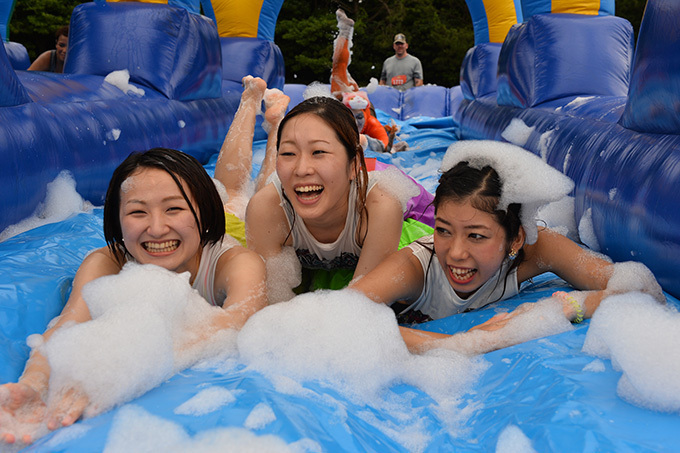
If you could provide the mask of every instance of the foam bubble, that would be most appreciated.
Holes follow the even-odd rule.
[[[357,404],[368,405],[400,421],[400,428],[369,417],[365,420],[391,437],[396,430],[411,426],[410,434],[394,438],[407,448],[416,451],[425,449],[430,437],[417,428],[423,420],[422,411],[437,414],[442,427],[452,432],[463,429],[472,409],[467,411],[460,408],[462,396],[489,364],[479,357],[471,358],[450,350],[434,350],[422,355],[414,355],[409,353],[400,334],[394,314],[390,308],[373,302],[357,291],[345,289],[338,291],[318,291],[298,296],[289,301],[267,307],[252,316],[240,332],[237,345],[243,362],[271,379],[277,391],[312,398],[334,408],[339,418],[346,417],[344,403],[335,402],[328,394],[319,395],[304,387],[303,383],[313,381],[333,389]],[[388,388],[397,383],[405,383],[420,388],[433,398],[434,403],[426,407],[413,407],[406,396],[390,392]]]
[[[236,399],[233,393],[229,390],[225,388],[216,386],[212,386],[202,390],[194,396],[179,406],[174,411],[175,414],[179,414],[200,416],[217,410],[226,405],[233,403]]]
[[[94,415],[142,394],[181,370],[204,358],[223,353],[234,353],[235,332],[227,329],[214,332],[208,327],[213,316],[226,316],[222,308],[210,306],[190,285],[188,273],[178,274],[156,266],[127,263],[119,274],[99,278],[85,285],[82,292],[92,317],[91,321],[63,327],[54,333],[43,348],[51,367],[49,400],[53,401],[70,388],[81,389],[88,397],[90,402],[85,415]]]
[[[420,191],[416,183],[397,168],[390,166],[383,170],[377,171],[373,171],[369,173],[369,178],[375,181],[378,186],[400,202],[403,213],[404,212],[410,199],[419,195]]]
[[[628,293],[609,297],[602,301],[598,309],[593,316],[583,347],[584,352],[606,359],[611,359],[613,368],[622,372],[617,389],[618,395],[630,403],[657,411],[672,412],[680,412],[680,382],[677,378],[680,373],[680,315],[675,309],[660,304],[649,295],[640,293]]]
[[[80,212],[92,212],[93,206],[88,202],[84,201],[82,197],[76,192],[76,183],[72,174],[68,171],[64,170],[51,182],[46,185],[46,197],[43,203],[38,206],[32,217],[27,218],[16,224],[9,226],[0,233],[0,242],[31,229],[47,224],[59,222],[63,221]]]
[[[501,133],[501,137],[509,142],[518,146],[524,146],[528,140],[531,134],[535,129],[535,127],[530,127],[525,124],[524,121],[518,118],[513,118],[510,123]]]
[[[253,430],[261,429],[276,420],[276,416],[271,407],[264,403],[259,403],[249,414],[244,423],[244,427]]]
[[[515,425],[508,425],[503,430],[499,436],[496,448],[496,453],[535,453],[536,451],[533,447],[531,440],[524,434],[520,428]]]
[[[105,453],[150,452],[156,452],[160,451],[176,453],[189,451],[196,453],[224,451],[226,445],[230,451],[247,451],[267,453],[283,453],[297,451],[278,436],[270,435],[257,436],[246,429],[233,427],[219,428],[201,432],[192,438],[181,426],[173,422],[151,414],[138,406],[129,405],[120,409],[114,418],[104,451]]]
[[[133,85],[129,83],[130,75],[129,71],[126,69],[111,72],[105,77],[104,81],[114,86],[122,91],[127,94],[131,93],[140,96],[144,96],[146,91]]]

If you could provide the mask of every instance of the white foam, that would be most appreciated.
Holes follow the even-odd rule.
[[[246,419],[244,423],[244,427],[253,430],[261,429],[276,420],[276,416],[271,407],[264,403],[260,403],[256,406],[255,406]]]
[[[528,140],[531,134],[535,129],[535,127],[530,127],[525,124],[524,121],[518,118],[513,118],[510,123],[501,133],[501,137],[507,141],[518,146],[524,146]]]
[[[581,218],[578,224],[578,231],[579,237],[581,242],[587,246],[592,250],[596,251],[600,251],[600,247],[599,242],[595,233],[592,216],[592,208],[588,208],[584,213]]]
[[[547,227],[575,241],[579,240],[574,211],[574,198],[570,196],[566,196],[560,200],[550,203],[539,208],[537,215],[538,220],[544,222]]]
[[[64,170],[51,182],[46,185],[46,198],[36,209],[32,217],[27,218],[16,224],[9,226],[0,233],[0,242],[1,242],[26,231],[44,225],[63,221],[81,212],[91,212],[93,207],[90,203],[84,200],[76,191],[76,183],[72,174],[68,171]]]
[[[225,445],[231,451],[243,452],[282,453],[297,451],[293,444],[289,445],[282,439],[273,435],[257,436],[246,429],[233,427],[213,429],[201,432],[192,438],[180,425],[151,414],[140,407],[129,405],[120,409],[114,418],[104,451],[106,453],[127,453],[133,451],[137,453],[154,453],[159,451],[177,453],[184,452],[201,453],[225,451]]]
[[[357,404],[370,405],[395,417],[401,417],[403,426],[419,426],[423,409],[438,414],[443,427],[450,430],[461,429],[470,413],[460,409],[461,397],[488,365],[481,357],[470,358],[454,351],[436,350],[423,355],[413,355],[408,352],[401,336],[392,310],[383,305],[372,302],[359,292],[347,289],[338,291],[319,291],[298,296],[289,301],[267,307],[252,316],[240,332],[237,345],[242,359],[251,369],[257,370],[273,381],[278,392],[307,396],[312,392],[300,384],[315,381],[338,392]],[[400,382],[416,386],[429,394],[435,401],[434,407],[414,408],[410,403],[405,406],[403,397],[388,391],[391,386]],[[426,434],[417,446],[405,437],[400,440],[410,449],[424,449],[429,438]],[[388,426],[378,422],[375,427],[390,433]],[[334,404],[342,419],[343,405]],[[315,396],[328,404],[328,396]]]
[[[369,84],[365,87],[365,91],[369,94],[371,94],[376,91],[379,85],[379,81],[374,77],[370,77]]]
[[[129,83],[130,75],[129,71],[126,69],[121,70],[113,71],[105,77],[104,82],[108,83],[116,87],[126,94],[130,94],[131,93],[140,96],[144,96],[146,91],[133,85]]]
[[[453,143],[447,151],[442,161],[441,171],[446,171],[454,166],[459,162],[466,161],[474,168],[482,168],[488,165],[495,169],[499,176],[502,184],[502,191],[498,209],[504,210],[512,203],[522,203],[521,219],[526,235],[526,243],[533,244],[537,238],[536,218],[538,209],[542,206],[550,202],[558,201],[571,192],[574,186],[573,181],[565,175],[544,162],[537,156],[517,146],[507,143],[482,140],[466,140]]]
[[[72,387],[80,389],[88,396],[90,403],[85,412],[89,417],[144,393],[179,371],[204,358],[222,354],[234,353],[235,332],[230,330],[211,331],[208,327],[212,317],[225,315],[221,308],[209,305],[189,284],[189,273],[178,274],[156,266],[128,263],[119,274],[100,278],[84,285],[83,295],[93,320],[57,330],[42,348],[51,366],[49,401],[59,398],[62,392]]]
[[[112,141],[117,141],[121,134],[121,130],[116,128],[115,128],[108,131],[106,132],[106,136],[107,140]]]
[[[665,303],[665,297],[662,289],[656,280],[652,272],[644,264],[637,262],[632,261],[614,264],[614,272],[610,277],[607,284],[607,290],[614,293],[634,292],[635,291],[644,292],[650,295],[659,302]]]
[[[177,407],[174,411],[175,414],[179,414],[200,416],[217,410],[237,400],[232,392],[225,388],[217,386],[212,386],[202,390],[191,398]]]
[[[292,246],[284,246],[279,254],[265,259],[267,279],[267,294],[269,303],[271,304],[291,300],[295,295],[292,289],[297,287],[301,282],[301,265]]]
[[[308,85],[305,89],[303,93],[303,99],[307,100],[314,97],[327,97],[335,99],[331,94],[329,86],[316,81]]]
[[[597,373],[604,372],[605,370],[605,365],[603,361],[599,359],[595,359],[587,364],[583,367],[582,371],[587,372],[592,372]]]
[[[526,303],[519,306],[513,311],[514,315],[504,327],[494,331],[476,330],[455,334],[450,337],[436,341],[440,347],[454,350],[467,355],[479,354],[507,347],[532,340],[573,330],[573,326],[565,316],[563,311],[561,302],[552,298],[547,298],[535,303]]]
[[[633,404],[654,410],[668,412],[680,412],[680,319],[680,314],[674,309],[661,304],[649,295],[640,293],[628,293],[609,297],[602,301],[598,309],[593,316],[583,347],[584,352],[606,359],[610,359],[615,370],[623,372],[617,387],[618,396]]]
[[[589,96],[585,97],[577,97],[566,105],[565,108],[567,107],[572,108],[579,107],[579,106],[587,104],[590,100],[594,99],[594,96]]]
[[[533,447],[531,440],[526,436],[518,426],[514,425],[508,425],[503,430],[499,436],[496,448],[496,453],[535,453],[536,451]]]
[[[420,190],[416,183],[397,168],[390,166],[383,170],[369,172],[369,180],[374,181],[383,190],[400,202],[403,213],[406,211],[407,205],[411,198],[418,196],[420,194]]]

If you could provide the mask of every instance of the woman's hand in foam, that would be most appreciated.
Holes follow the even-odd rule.
[[[507,325],[510,320],[517,316],[527,312],[536,306],[534,303],[524,303],[511,312],[498,313],[488,320],[469,329],[469,331],[479,330],[488,331],[496,331],[501,329]]]
[[[46,406],[41,394],[32,387],[23,383],[8,383],[0,387],[0,445],[18,442],[29,444],[41,435],[37,434],[43,425],[46,412]]]
[[[89,399],[83,391],[72,387],[67,390],[59,397],[55,398],[54,402],[50,402],[49,412],[47,416],[47,426],[51,431],[62,427],[69,426],[76,422],[83,414],[90,403]]]

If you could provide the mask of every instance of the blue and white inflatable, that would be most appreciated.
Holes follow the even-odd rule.
[[[396,164],[431,191],[436,185],[436,171],[447,146],[457,139],[491,139],[518,143],[575,180],[575,219],[584,238],[617,261],[638,260],[648,265],[668,293],[670,323],[650,328],[642,318],[631,324],[632,332],[669,333],[671,347],[644,350],[652,369],[677,370],[679,346],[673,342],[680,294],[679,150],[680,146],[680,47],[675,30],[680,8],[674,0],[649,0],[636,46],[630,24],[612,15],[613,1],[567,3],[591,7],[588,13],[561,10],[561,1],[515,0],[504,20],[520,22],[500,34],[481,34],[463,62],[460,87],[424,86],[401,92],[382,86],[369,94],[382,122],[396,121],[410,150],[394,155],[372,155],[382,161]],[[292,451],[486,451],[518,446],[526,451],[673,451],[680,449],[680,405],[675,378],[659,379],[654,386],[671,391],[665,411],[618,395],[640,382],[640,370],[620,358],[598,358],[582,350],[592,323],[587,321],[570,331],[483,355],[484,369],[455,405],[445,408],[421,389],[403,381],[389,386],[383,395],[390,407],[351,398],[320,381],[303,382],[294,390],[235,360],[229,367],[186,370],[128,404],[44,437],[26,451],[115,451],[125,419],[144,426],[138,449],[176,447],[220,429],[235,428],[263,438],[270,435]],[[138,3],[87,3],[74,9],[65,74],[29,73],[13,65],[16,60],[0,48],[0,172],[6,188],[0,195],[0,230],[32,214],[45,197],[47,184],[65,169],[73,174],[80,195],[100,206],[112,170],[130,151],[160,146],[179,148],[200,158],[212,172],[215,156],[238,105],[241,76],[251,73],[265,78],[269,86],[282,87],[296,105],[306,86],[283,84],[283,61],[276,45],[266,37],[222,37],[211,20],[174,6]],[[27,336],[42,332],[66,301],[76,269],[89,250],[104,245],[100,208],[59,222],[32,229],[0,243],[0,382],[16,381],[28,356]],[[566,284],[548,274],[530,283],[520,296],[482,310],[424,324],[425,329],[448,333],[464,331],[500,310],[545,297]],[[207,389],[220,390],[212,395],[232,396],[208,412],[188,414],[177,409]],[[106,77],[119,70],[129,71],[128,84],[104,82]],[[468,0],[471,11],[487,13],[482,3]],[[255,161],[261,161],[265,143],[256,142]],[[491,14],[475,20],[494,30]],[[259,413],[261,423],[252,423],[251,415]]]

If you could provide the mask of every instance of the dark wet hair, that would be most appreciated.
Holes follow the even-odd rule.
[[[225,218],[223,204],[212,180],[200,163],[193,157],[177,150],[164,148],[154,148],[144,152],[132,152],[114,171],[110,181],[105,200],[103,218],[105,239],[109,249],[121,265],[125,262],[126,249],[123,241],[120,214],[121,186],[128,177],[141,168],[153,168],[165,171],[172,177],[189,207],[199,228],[202,247],[220,241],[225,233]],[[181,184],[186,184],[196,204],[196,209]]]
[[[462,161],[441,175],[433,202],[435,213],[440,205],[446,201],[462,202],[469,201],[472,207],[481,211],[491,214],[504,230],[506,235],[506,252],[510,252],[510,245],[519,235],[521,223],[520,216],[521,204],[511,203],[505,211],[497,209],[501,196],[502,186],[499,175],[492,167],[488,166],[479,169],[469,166],[468,162]],[[516,263],[520,263],[524,251],[519,249]]]
[[[66,36],[68,39],[69,33],[69,25],[65,25],[58,28],[55,33],[55,40],[59,41],[58,40],[61,35]]]
[[[338,139],[345,148],[350,163],[356,159],[355,181],[358,195],[356,202],[356,208],[360,215],[360,219],[368,219],[368,212],[366,208],[368,177],[363,149],[360,143],[360,136],[352,110],[334,98],[320,96],[307,99],[296,106],[284,117],[279,126],[277,133],[277,148],[279,147],[283,130],[288,121],[303,114],[313,114],[321,119],[334,130]]]

